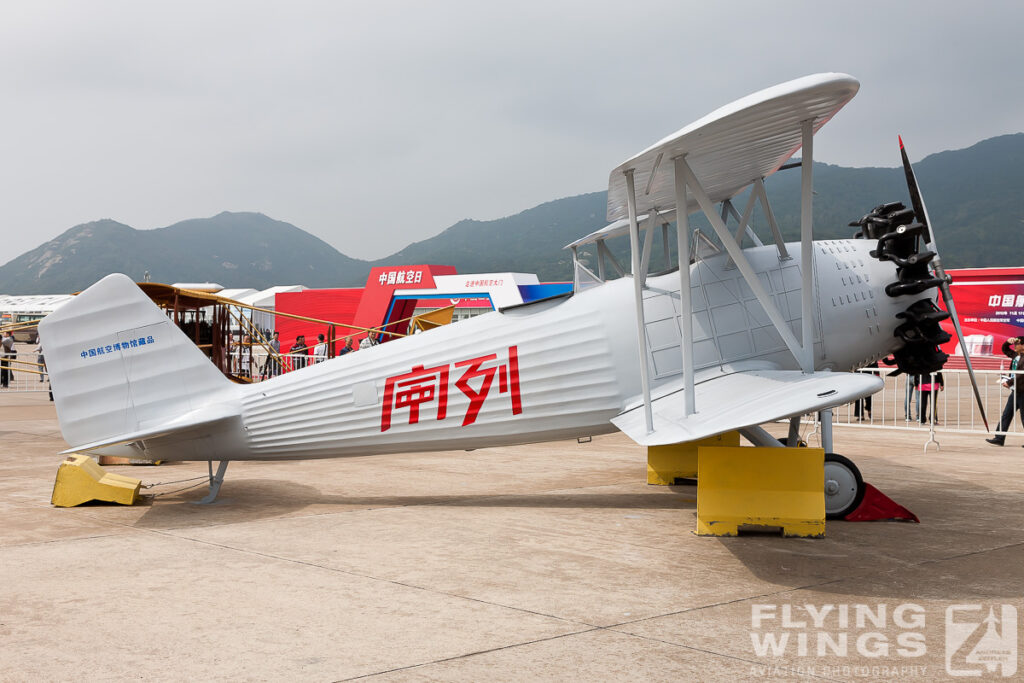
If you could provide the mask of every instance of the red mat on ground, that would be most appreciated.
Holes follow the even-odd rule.
[[[869,483],[864,482],[865,492],[862,501],[858,507],[844,518],[847,521],[864,521],[891,520],[908,521],[919,523],[919,519],[911,512],[898,504]]]

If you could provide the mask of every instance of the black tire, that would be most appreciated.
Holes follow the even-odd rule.
[[[856,465],[849,459],[841,455],[832,453],[826,453],[824,462],[826,519],[842,519],[859,506],[863,499],[865,488],[862,476]]]
[[[789,447],[788,441],[788,437],[782,437],[777,440],[783,445],[783,446]],[[808,446],[807,442],[802,439],[798,439],[796,446],[799,447],[806,447]]]

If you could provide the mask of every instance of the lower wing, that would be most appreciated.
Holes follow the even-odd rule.
[[[695,414],[685,415],[681,385],[652,400],[653,432],[647,433],[643,404],[628,408],[610,421],[640,445],[650,446],[687,442],[747,427],[806,414],[854,401],[879,391],[883,385],[882,379],[870,374],[834,372],[803,373],[797,370],[747,370],[712,378],[695,384]]]

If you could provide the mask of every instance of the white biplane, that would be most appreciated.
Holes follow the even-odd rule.
[[[408,451],[465,449],[592,436],[620,429],[641,445],[675,444],[736,430],[758,446],[783,446],[759,425],[789,419],[789,445],[797,442],[799,417],[820,411],[826,460],[826,509],[830,517],[842,516],[858,504],[864,486],[853,462],[832,453],[831,408],[875,393],[883,385],[878,377],[850,372],[892,354],[904,372],[915,374],[941,368],[942,313],[935,305],[937,287],[956,318],[919,194],[911,184],[915,208],[884,204],[860,221],[859,239],[811,241],[812,136],[856,94],[860,83],[845,73],[812,75],[766,89],[723,107],[641,152],[611,171],[606,218],[614,223],[569,247],[592,243],[602,256],[596,274],[577,261],[573,294],[513,307],[390,342],[251,385],[230,383],[126,275],[107,275],[40,323],[58,416],[70,452],[109,452],[154,460],[210,461],[210,502],[217,496],[228,461],[342,457]],[[785,244],[770,210],[763,181],[802,148],[801,242]],[[676,222],[678,266],[660,274],[649,272],[652,241]],[[603,241],[625,231],[630,235],[632,265],[627,276],[604,282],[605,259],[619,270]],[[774,243],[762,244],[748,225],[757,201],[767,217]],[[724,250],[689,226],[687,215],[702,210]],[[752,187],[742,215],[730,200]],[[739,218],[732,232],[725,219]],[[914,175],[903,154],[909,181]]]

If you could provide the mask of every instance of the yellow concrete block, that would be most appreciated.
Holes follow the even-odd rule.
[[[52,504],[59,507],[71,507],[95,500],[131,505],[138,501],[141,484],[140,480],[107,472],[89,456],[74,454],[61,463],[58,469],[51,500]]]
[[[784,536],[822,537],[825,531],[824,481],[824,450],[819,448],[701,447],[698,452],[697,535],[733,536],[738,534],[741,526],[781,527]]]
[[[655,485],[673,485],[678,478],[696,478],[698,473],[698,447],[715,447],[740,446],[740,432],[729,432],[693,442],[660,446],[648,447],[647,483]]]

